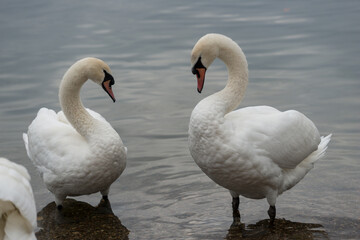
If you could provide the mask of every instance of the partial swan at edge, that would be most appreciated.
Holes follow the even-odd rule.
[[[35,202],[33,192],[30,183],[30,176],[24,167],[8,160],[4,158],[0,158],[0,239],[9,240],[32,240],[36,239],[34,232],[37,226],[37,218]]]

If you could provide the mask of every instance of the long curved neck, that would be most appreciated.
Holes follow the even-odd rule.
[[[93,125],[95,124],[95,119],[87,112],[82,103],[80,97],[80,90],[82,86],[88,79],[85,73],[76,67],[73,66],[67,71],[62,80],[60,85],[59,96],[61,107],[67,119],[76,130],[83,136],[87,138],[89,135]]]
[[[228,113],[234,110],[240,103],[245,93],[248,81],[248,66],[246,58],[243,52],[239,46],[235,42],[225,44],[219,48],[219,54],[218,58],[222,60],[225,64],[227,68],[228,72],[228,78],[227,83],[224,89],[216,93],[211,96],[213,98],[214,104],[218,106],[218,111],[220,111],[223,116]]]

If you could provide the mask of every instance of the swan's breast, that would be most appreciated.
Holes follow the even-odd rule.
[[[231,120],[227,118],[210,117],[199,112],[194,110],[190,120],[189,131],[189,146],[190,152],[195,161],[205,174],[206,174],[216,183],[226,188],[240,193],[244,196],[252,198],[261,198],[265,197],[270,188],[276,188],[279,183],[281,174],[281,169],[266,156],[266,153],[256,148],[255,144],[246,137],[250,134],[248,129],[244,128],[239,132],[239,126]]]

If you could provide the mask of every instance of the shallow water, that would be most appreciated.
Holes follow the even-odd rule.
[[[277,199],[277,217],[301,224],[319,224],[324,234],[314,235],[316,239],[360,238],[360,176],[359,155],[360,127],[360,70],[359,65],[360,43],[360,4],[357,0],[341,1],[292,2],[282,1],[208,1],[204,2],[184,1],[127,1],[89,1],[85,4],[68,0],[59,2],[41,1],[3,1],[0,10],[0,83],[0,155],[27,167],[31,175],[38,211],[53,201],[53,196],[49,193],[26,155],[21,136],[41,106],[59,110],[57,95],[59,82],[66,69],[76,60],[86,56],[99,57],[109,63],[116,81],[114,88],[117,101],[114,105],[106,94],[93,84],[87,84],[82,91],[84,105],[102,114],[118,131],[129,150],[127,168],[111,189],[110,199],[114,213],[130,232],[129,239],[222,239],[237,235],[231,229],[231,198],[227,191],[210,181],[193,162],[187,147],[187,132],[190,113],[198,101],[223,87],[227,76],[224,64],[216,60],[208,71],[205,88],[201,95],[197,93],[195,79],[190,70],[190,52],[197,39],[208,32],[222,33],[234,39],[243,49],[249,62],[250,80],[242,106],[267,104],[282,110],[297,109],[313,120],[323,135],[334,133],[326,158],[318,162],[313,170],[295,187]],[[268,218],[266,201],[241,198],[240,208],[243,224],[253,224]],[[99,193],[76,199],[95,205],[100,201]]]

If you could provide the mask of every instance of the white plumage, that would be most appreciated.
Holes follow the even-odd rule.
[[[27,134],[23,134],[24,143],[29,157],[40,172],[42,178],[47,187],[55,196],[56,203],[60,209],[63,201],[67,196],[75,196],[91,194],[100,191],[104,198],[107,198],[110,186],[121,174],[125,168],[127,150],[118,134],[106,120],[99,114],[89,109],[84,109],[79,96],[81,86],[89,79],[102,86],[112,99],[115,100],[111,87],[114,83],[110,69],[107,64],[96,58],[85,58],[72,65],[66,73],[60,85],[59,95],[62,111],[58,112],[45,108],[41,108],[36,117],[30,125]]]
[[[198,83],[198,91],[201,92],[204,84],[206,71],[217,56],[226,64],[229,74],[227,83],[224,89],[200,101],[192,112],[189,127],[189,148],[192,156],[198,165],[213,181],[229,190],[233,198],[233,206],[234,220],[238,220],[240,216],[238,212],[239,195],[254,199],[266,198],[270,206],[269,215],[273,223],[276,214],[275,205],[277,196],[296,185],[313,167],[314,162],[323,156],[332,135],[321,137],[313,122],[300,112],[293,110],[282,112],[274,108],[267,106],[248,107],[233,111],[240,103],[244,95],[248,81],[248,68],[246,58],[240,47],[228,37],[218,34],[207,34],[198,41],[192,51],[191,60],[193,73],[197,75]]]
[[[30,177],[26,169],[22,166],[12,162],[4,158],[0,158],[0,239],[9,240],[31,240],[36,239],[34,232],[37,225],[36,220],[36,210],[34,198],[31,186],[29,182],[30,181]]]

